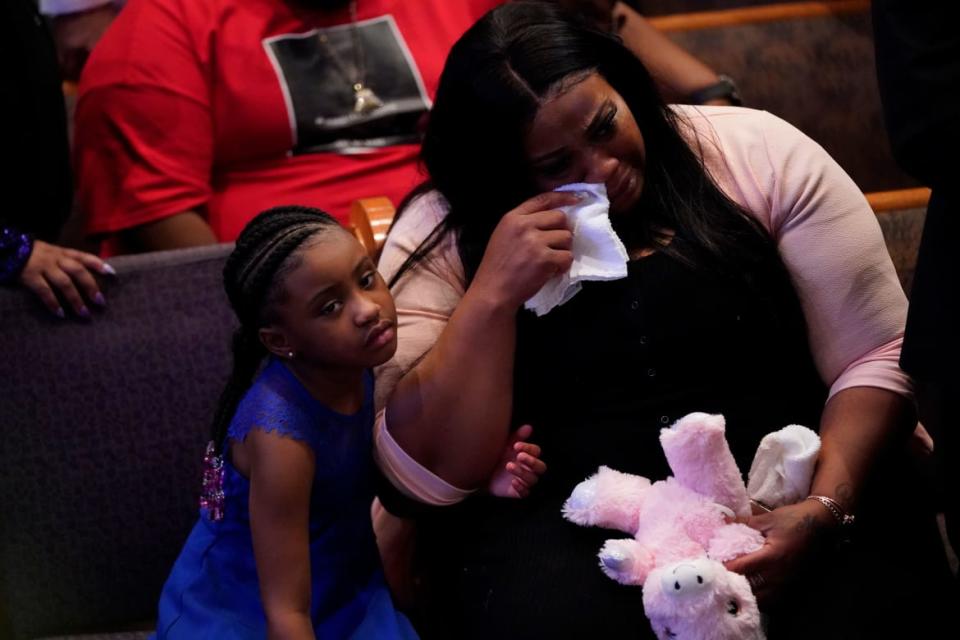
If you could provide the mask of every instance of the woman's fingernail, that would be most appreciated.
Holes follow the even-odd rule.
[[[90,317],[90,313],[89,309],[85,306],[82,306],[77,312],[81,317],[88,318]]]
[[[101,270],[103,274],[112,275],[116,275],[116,271],[114,269],[111,265],[107,263],[103,263],[102,269]]]
[[[64,308],[57,308],[55,312],[54,312],[56,316],[62,319],[66,318],[65,317],[65,313],[63,309]]]
[[[93,297],[93,302],[99,306],[105,306],[106,302],[105,298],[101,292],[97,292]]]

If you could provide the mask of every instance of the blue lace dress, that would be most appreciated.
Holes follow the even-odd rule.
[[[241,402],[228,431],[228,440],[242,441],[253,427],[275,432],[308,443],[316,455],[316,471],[311,494],[309,532],[311,574],[311,612],[316,638],[417,638],[407,619],[395,609],[386,587],[370,520],[370,507],[374,492],[374,470],[372,458],[372,375],[366,374],[364,407],[354,415],[341,415],[317,402],[282,363],[273,359],[267,364]],[[230,463],[227,454],[223,484],[225,515],[214,523],[203,509],[161,593],[156,637],[162,639],[265,638],[266,622],[259,591],[249,520],[249,483]]]

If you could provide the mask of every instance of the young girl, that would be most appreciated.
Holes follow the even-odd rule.
[[[389,359],[397,349],[396,312],[389,290],[359,243],[327,214],[303,207],[279,207],[260,214],[243,230],[224,268],[225,290],[241,324],[234,338],[234,369],[215,416],[213,441],[208,447],[200,517],[172,571],[160,598],[157,638],[416,638],[408,620],[395,610],[384,581],[370,516],[374,487],[374,466],[371,453],[373,367]],[[536,446],[521,442],[515,444],[490,486],[502,495],[524,495],[544,469]]]

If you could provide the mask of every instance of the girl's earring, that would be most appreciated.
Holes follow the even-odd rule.
[[[293,359],[294,357],[294,352],[292,351],[288,351],[287,356],[288,358]]]

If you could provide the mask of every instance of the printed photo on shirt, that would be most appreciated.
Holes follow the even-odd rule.
[[[415,62],[392,17],[383,17],[296,34],[288,34],[266,38],[263,44],[277,73],[284,93],[294,141],[292,154],[324,152],[360,153],[380,147],[418,141],[420,136],[419,125],[431,104]]]

